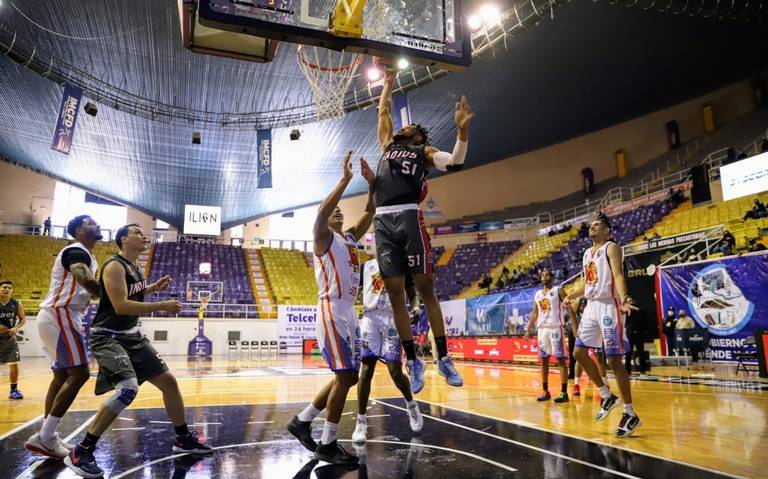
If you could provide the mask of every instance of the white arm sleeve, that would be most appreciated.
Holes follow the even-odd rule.
[[[459,140],[457,138],[454,148],[453,153],[451,154],[442,151],[438,151],[433,154],[433,162],[436,168],[441,171],[448,171],[448,166],[460,166],[464,164],[468,146],[468,142]]]

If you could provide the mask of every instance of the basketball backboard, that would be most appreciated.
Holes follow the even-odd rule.
[[[190,302],[194,303],[201,302],[201,298],[206,297],[208,302],[220,303],[223,299],[223,282],[219,281],[187,281],[186,302]]]
[[[196,22],[205,28],[221,30],[279,41],[318,46],[334,50],[343,50],[394,59],[404,57],[415,63],[455,70],[471,65],[471,50],[468,32],[466,36],[461,13],[461,0],[368,0],[363,11],[363,32],[361,38],[335,36],[329,32],[329,18],[337,4],[337,0],[184,0],[184,3],[196,3]]]

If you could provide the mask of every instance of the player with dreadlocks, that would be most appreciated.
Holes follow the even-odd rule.
[[[427,129],[417,124],[405,126],[393,135],[393,126],[390,114],[392,90],[396,73],[386,68],[384,87],[380,99],[378,115],[378,136],[383,154],[377,166],[374,187],[374,201],[376,208],[374,227],[378,264],[392,305],[395,325],[404,349],[413,392],[418,393],[424,386],[424,362],[416,358],[409,314],[406,305],[405,278],[407,272],[412,274],[420,297],[425,306],[434,337],[438,354],[438,371],[451,386],[463,386],[463,379],[456,370],[448,353],[443,315],[434,288],[433,260],[429,237],[419,205],[426,195],[426,177],[430,168],[446,171],[458,171],[462,169],[467,151],[468,127],[474,115],[464,95],[455,105],[455,120],[457,128],[457,138],[452,154],[429,146]]]

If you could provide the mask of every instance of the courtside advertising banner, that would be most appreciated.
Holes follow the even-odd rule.
[[[535,287],[512,291],[505,293],[506,323],[505,334],[523,334],[531,316],[534,298],[536,291],[541,287]]]
[[[505,301],[506,297],[506,293],[500,293],[467,299],[466,302],[466,336],[499,335],[504,334],[506,319]]]
[[[71,147],[80,105],[82,97],[82,90],[75,86],[65,83],[51,147],[54,150],[64,154],[69,154]]]
[[[458,336],[465,333],[466,321],[466,299],[456,299],[458,300],[445,301],[441,302],[441,306],[446,326],[446,334],[449,336]]]
[[[272,151],[272,139],[271,130],[267,129],[263,130],[257,130],[258,166],[257,188],[272,188],[272,169],[271,165],[272,161],[271,157]]]
[[[735,353],[742,350],[744,340],[760,329],[768,329],[768,253],[759,253],[667,267],[662,267],[659,272],[659,286],[661,294],[661,312],[671,307],[676,311],[685,310],[701,328],[708,328],[710,334],[709,355],[713,360],[726,361],[736,361]]]
[[[278,342],[285,342],[289,352],[302,352],[303,339],[316,339],[316,330],[315,323],[317,315],[317,305],[278,305],[278,316],[277,320],[278,338]]]

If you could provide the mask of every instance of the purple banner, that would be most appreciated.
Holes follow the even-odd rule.
[[[71,147],[77,118],[82,97],[82,89],[65,83],[53,138],[51,148],[64,154],[69,154]]]
[[[457,230],[456,226],[438,226],[434,228],[434,234],[437,235],[453,234],[457,232]]]
[[[719,260],[698,262],[660,269],[661,312],[672,306],[675,311],[684,310],[695,320],[696,327],[709,329],[709,354],[712,360],[736,361],[735,353],[741,351],[746,338],[754,335],[756,329],[768,329],[768,254],[754,254],[727,258]]]

